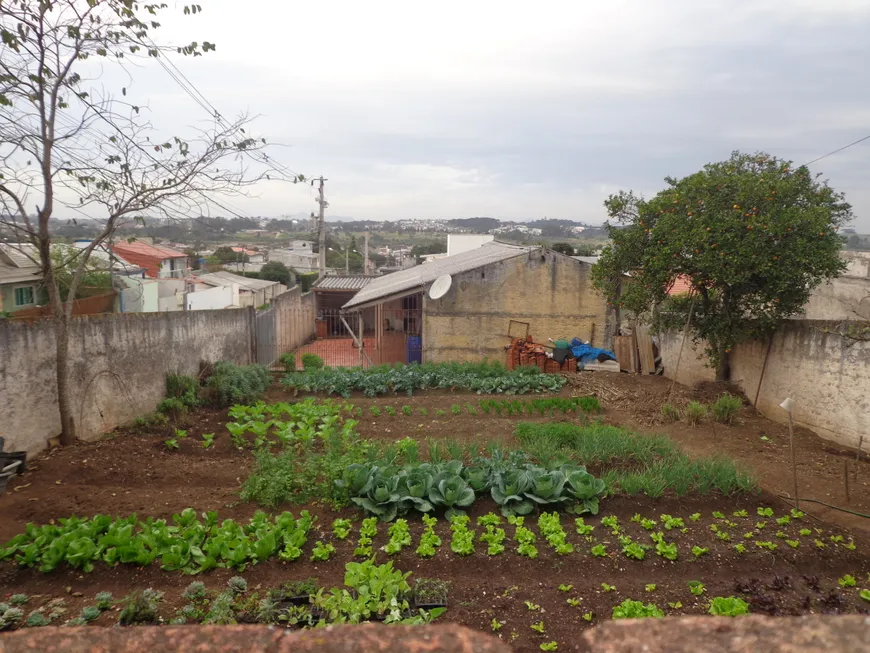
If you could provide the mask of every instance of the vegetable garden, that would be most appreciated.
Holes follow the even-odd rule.
[[[548,393],[514,397],[467,390],[506,376],[497,366],[423,366],[363,373],[324,369],[298,373],[294,393],[323,378],[321,390],[348,397],[300,396],[272,390],[268,401],[256,399],[258,372],[244,372],[244,388],[236,393],[230,369],[206,406],[189,384],[172,381],[177,401],[166,420],[150,419],[103,442],[77,445],[36,461],[18,489],[0,497],[0,509],[12,518],[0,528],[0,630],[66,624],[263,623],[295,628],[372,620],[395,624],[450,620],[494,634],[522,651],[570,649],[578,631],[609,619],[658,617],[679,614],[801,614],[811,612],[866,612],[870,607],[870,564],[866,538],[822,522],[759,490],[753,475],[723,456],[689,458],[669,437],[638,434],[607,422],[607,407],[593,397]],[[521,372],[512,379],[538,378],[514,393],[563,385],[541,374]],[[428,397],[425,403],[406,403],[409,391]],[[247,401],[219,409],[214,403],[229,404],[242,391]]]

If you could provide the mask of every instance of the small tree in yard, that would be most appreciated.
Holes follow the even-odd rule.
[[[609,197],[605,205],[615,224],[607,223],[611,242],[593,269],[593,281],[613,305],[650,319],[658,329],[683,329],[688,322],[694,341],[703,341],[718,380],[729,380],[731,350],[736,344],[770,334],[786,318],[801,311],[814,287],[838,275],[846,268],[839,256],[842,241],[837,231],[851,220],[853,212],[842,196],[805,168],[763,153],[753,154],[734,153],[728,161],[706,165],[702,170],[682,179],[666,178],[667,188],[648,201],[626,191]],[[687,294],[671,296],[667,293],[677,278],[687,279],[692,290]]]
[[[270,261],[263,265],[259,273],[260,279],[278,282],[288,287],[292,286],[295,280],[295,276],[291,270],[283,263],[279,261]]]
[[[53,315],[57,353],[56,374],[63,444],[72,443],[76,433],[72,413],[68,359],[70,318],[77,289],[94,267],[88,264],[93,250],[110,240],[117,227],[151,214],[199,218],[216,193],[241,193],[244,187],[266,176],[268,164],[254,175],[243,164],[243,155],[258,152],[266,143],[245,133],[246,117],[230,122],[217,115],[207,128],[187,135],[164,137],[155,132],[141,107],[129,100],[126,87],[117,89],[120,97],[105,89],[105,67],[163,56],[169,52],[197,56],[216,47],[206,41],[174,48],[151,41],[165,4],[149,4],[126,0],[1,0],[0,5],[0,239],[25,254],[40,266]],[[101,230],[88,246],[70,255],[52,255],[51,218],[69,217],[74,210],[97,219]],[[197,5],[183,6],[184,15],[196,14],[202,9]]]

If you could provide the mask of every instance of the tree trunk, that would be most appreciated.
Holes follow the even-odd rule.
[[[77,438],[76,433],[72,402],[70,394],[69,371],[69,320],[65,314],[55,315],[54,321],[56,344],[56,366],[58,401],[61,423],[60,443],[66,446],[73,444]]]
[[[724,345],[720,345],[718,353],[718,362],[716,368],[716,382],[726,381],[730,381],[731,363],[731,354]]]

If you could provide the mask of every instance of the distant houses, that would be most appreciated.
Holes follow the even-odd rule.
[[[47,301],[47,296],[42,289],[41,281],[43,277],[41,267],[18,248],[10,245],[0,244],[0,313],[12,313],[39,305]]]

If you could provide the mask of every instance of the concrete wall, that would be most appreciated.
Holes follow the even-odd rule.
[[[771,419],[785,423],[788,415],[778,406],[787,396],[795,400],[794,418],[796,423],[811,429],[822,437],[849,446],[857,446],[859,436],[870,434],[870,343],[857,343],[842,339],[836,332],[839,323],[829,321],[793,320],[785,324],[774,336],[763,380],[761,374],[768,342],[753,342],[737,346],[732,355],[732,381],[742,389],[752,402],[758,392],[758,410]],[[677,369],[681,334],[665,334],[661,338],[665,375],[687,385],[714,380],[714,371],[705,365],[706,359],[701,352],[701,347],[695,348],[689,339],[685,346]]]
[[[293,351],[314,339],[316,335],[316,300],[313,292],[303,294],[300,287],[296,286],[273,299],[272,305],[276,316],[276,334],[278,354]]]
[[[537,340],[579,337],[600,346],[609,345],[609,330],[606,323],[606,303],[603,297],[592,288],[590,265],[550,251],[535,251],[529,256],[523,255],[462,274],[453,275],[451,290],[439,300],[431,300],[424,294],[423,327],[424,361],[479,361],[486,357],[498,361],[504,360],[510,319],[530,323],[530,334]]]
[[[158,312],[171,312],[180,311],[183,309],[180,298],[174,294],[169,296],[162,296],[158,297]]]
[[[165,394],[165,375],[170,372],[197,375],[201,361],[228,360],[238,364],[250,363],[252,354],[253,311],[218,310],[170,313],[118,314],[73,318],[69,339],[74,416],[81,439],[94,439],[115,427],[153,410]],[[0,319],[0,432],[7,440],[7,448],[35,452],[45,448],[48,439],[59,435],[60,423],[57,409],[55,340],[52,322],[45,320],[29,323]]]
[[[232,286],[222,287],[216,287],[185,294],[185,310],[205,310],[224,309],[229,307],[238,306],[238,286],[234,283]]]
[[[154,280],[117,275],[116,280],[125,287],[121,293],[123,298],[121,312],[129,313],[140,312],[157,312],[159,308],[159,291],[160,283]]]
[[[447,256],[451,256],[478,248],[489,242],[494,241],[494,236],[490,234],[448,234],[447,239]]]

